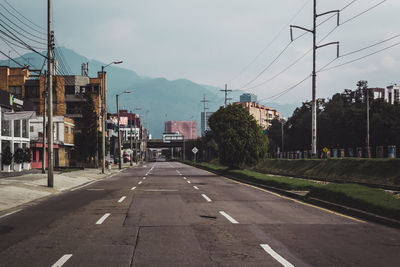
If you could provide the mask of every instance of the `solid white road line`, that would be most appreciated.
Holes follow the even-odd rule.
[[[198,190],[200,189],[196,186],[192,186],[197,190]]]
[[[223,211],[218,212],[222,215],[232,223],[234,224],[238,224],[239,222],[237,221],[229,215]]]
[[[191,184],[191,181],[187,181],[187,183]]]
[[[123,202],[126,198],[126,196],[121,197],[118,201],[119,203]]]
[[[294,265],[293,265],[277,253],[267,244],[261,244],[260,246],[270,255],[276,260],[280,263],[285,267],[294,267]]]
[[[73,255],[74,254],[66,254],[62,256],[57,262],[52,265],[52,267],[60,267],[66,263]]]
[[[17,210],[16,210],[12,212],[5,214],[1,216],[0,215],[0,219],[10,215],[18,212],[22,210],[23,209],[19,209]]]
[[[70,191],[74,191],[85,187],[90,185],[98,181],[93,181],[91,182],[90,182],[81,186],[71,189]]]
[[[139,185],[142,184],[142,181],[139,181],[138,183]]]
[[[212,201],[209,197],[204,194],[202,194],[203,198],[206,199],[207,202],[211,202]]]
[[[135,190],[136,188],[137,187],[132,187],[131,190]]]
[[[97,224],[101,224],[112,214],[109,213],[107,213],[103,215],[96,223]]]

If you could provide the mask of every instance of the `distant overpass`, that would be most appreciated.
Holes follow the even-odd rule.
[[[166,142],[163,141],[163,139],[153,139],[148,141],[147,146],[149,148],[166,148],[179,147],[183,147],[184,145],[184,141],[182,140],[177,140]]]

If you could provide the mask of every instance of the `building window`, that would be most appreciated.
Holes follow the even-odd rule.
[[[21,120],[14,120],[14,137],[21,137]]]
[[[30,126],[30,132],[34,132],[34,126]]]
[[[35,162],[36,162],[36,152],[37,150],[36,149],[32,149],[32,161]]]
[[[4,120],[4,113],[6,112],[10,112],[11,110],[5,108],[1,108],[1,135],[4,136],[11,136],[11,121],[7,120]]]
[[[75,86],[68,85],[66,86],[65,87],[65,95],[75,95]]]
[[[65,133],[68,133],[69,131],[69,130],[68,126],[65,126]]]
[[[14,95],[17,96],[22,97],[22,87],[20,86],[9,86],[9,92]]]
[[[24,119],[23,121],[22,119],[22,137],[27,138],[28,138],[28,120]]]
[[[25,86],[25,97],[28,98],[39,98],[40,96],[40,88],[36,86]]]
[[[71,134],[74,134],[74,128],[71,127]]]

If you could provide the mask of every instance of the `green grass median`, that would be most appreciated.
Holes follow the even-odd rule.
[[[285,190],[294,191],[309,191],[305,197],[315,198],[337,204],[347,206],[393,219],[400,220],[400,199],[392,194],[380,189],[370,188],[365,186],[353,184],[347,184],[321,183],[297,178],[273,176],[250,170],[244,170],[232,169],[213,163],[196,163],[189,161],[184,161],[183,163],[214,172],[220,175],[227,176],[261,185],[265,185]]]

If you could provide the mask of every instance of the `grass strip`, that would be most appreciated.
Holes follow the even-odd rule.
[[[207,163],[196,163],[189,161],[184,161],[183,163],[214,172],[221,175],[225,175],[258,184],[265,185],[285,190],[305,190],[309,191],[306,197],[311,197],[337,204],[346,206],[394,219],[400,220],[400,199],[389,193],[383,190],[354,184],[323,184],[296,178],[273,176],[250,170],[233,170],[219,164]]]

